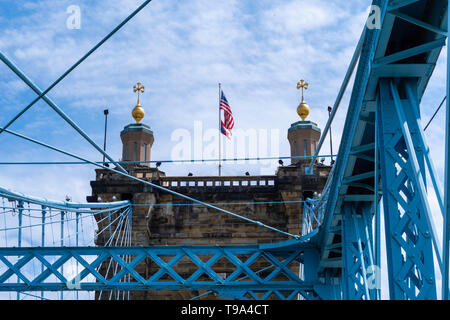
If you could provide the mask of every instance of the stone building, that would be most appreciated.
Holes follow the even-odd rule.
[[[243,220],[191,202],[163,191],[104,169],[96,169],[96,181],[91,181],[92,195],[87,197],[88,201],[95,202],[100,197],[102,201],[131,200],[134,204],[132,216],[132,246],[173,245],[249,244],[278,242],[290,239],[286,236]],[[168,176],[157,168],[146,164],[124,164],[124,168],[132,175],[199,200],[209,203],[292,234],[301,234],[302,216],[302,205],[299,201],[313,196],[314,192],[321,193],[331,168],[318,162],[314,163],[314,172],[310,176],[304,173],[311,159],[293,158],[290,165],[281,165],[273,175],[257,176]],[[132,114],[138,123],[127,125],[121,133],[123,148],[122,161],[150,161],[151,149],[154,139],[153,133],[148,126],[139,122],[143,116],[143,109],[138,103]],[[314,122],[304,120],[310,111],[302,96],[302,101],[297,111],[303,119],[292,124],[288,131],[288,138],[291,148],[291,157],[309,156],[313,154],[320,137],[320,130]],[[136,291],[131,293],[130,299],[188,299],[203,293],[187,291]],[[158,269],[149,261],[145,261],[136,268],[140,275],[146,279]],[[181,276],[191,274],[197,269],[190,263],[181,261],[174,267]],[[220,262],[215,265],[215,271],[222,275],[232,272],[229,262]],[[106,230],[105,236],[96,238],[96,244],[100,246],[105,245],[104,240],[108,235]],[[206,299],[216,299],[213,294],[202,297]],[[262,268],[266,265],[262,261],[258,267]],[[102,275],[107,273],[104,267]]]

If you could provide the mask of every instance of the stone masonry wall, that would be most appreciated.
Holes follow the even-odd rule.
[[[88,197],[88,201],[96,201],[99,196],[104,201],[131,199],[134,205],[132,219],[132,244],[137,246],[166,245],[199,245],[228,244],[233,245],[278,242],[290,239],[285,235],[215,210],[195,204],[186,200],[102,169],[97,169],[97,179],[91,182],[92,196]],[[279,168],[274,176],[206,177],[165,177],[164,173],[152,168],[135,167],[127,168],[131,174],[164,186],[193,198],[206,202],[240,215],[293,234],[301,234],[302,212],[302,203],[288,203],[292,201],[299,201],[315,192],[320,193],[327,179],[330,167],[315,165],[314,175],[304,175],[305,161],[298,164]],[[139,291],[131,292],[130,299],[188,299],[204,292],[183,291]],[[173,268],[183,277],[187,277],[197,269],[191,262],[182,260]],[[146,261],[137,266],[136,270],[146,279],[157,271],[157,267],[150,261]],[[225,276],[234,270],[229,261],[219,261],[213,266],[216,272]],[[260,261],[253,266],[259,270],[268,266],[266,261]],[[96,245],[104,245],[103,237],[98,237]],[[204,299],[217,299],[213,294],[208,294]],[[110,236],[105,232],[106,239]]]

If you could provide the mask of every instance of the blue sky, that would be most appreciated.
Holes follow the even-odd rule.
[[[289,156],[289,147],[286,135],[290,124],[299,120],[296,110],[300,97],[295,84],[303,77],[311,84],[306,96],[311,109],[311,119],[323,127],[328,116],[326,107],[333,103],[362,28],[369,1],[358,1],[358,5],[344,1],[154,1],[57,86],[48,95],[101,146],[103,142],[103,109],[109,108],[108,152],[117,160],[121,157],[120,130],[133,120],[129,114],[137,101],[131,87],[139,80],[147,87],[141,101],[147,113],[144,123],[150,125],[155,134],[152,160],[171,159],[171,151],[177,143],[170,138],[176,129],[185,129],[194,134],[194,121],[201,121],[204,130],[217,128],[218,83],[221,82],[234,114],[237,130],[279,130],[277,148],[281,156]],[[42,89],[47,87],[139,5],[140,1],[62,1],[0,1],[0,22],[3,30],[0,36],[0,49]],[[67,194],[81,202],[90,191],[89,183],[94,177],[93,166],[9,166],[0,171],[3,186],[27,193],[61,199]],[[11,129],[94,160],[101,160],[101,156],[56,115],[45,103],[39,102],[13,125]],[[6,66],[0,66],[1,105],[0,123],[4,123],[36,97]],[[0,140],[3,161],[54,161],[71,159],[2,133]],[[162,170],[171,175],[185,175],[189,172],[199,175],[217,174],[216,165],[163,165]],[[241,174],[245,172],[270,174],[274,172],[277,160],[261,166],[254,164],[224,165],[224,174]],[[69,5],[78,5],[81,10],[81,30],[71,30],[66,27]],[[345,115],[344,111],[336,118],[335,147],[339,141],[338,132]],[[192,156],[199,159],[203,156],[193,149]],[[256,151],[259,156],[272,155]],[[233,157],[247,155],[235,152]]]
[[[270,1],[266,0],[214,1],[209,0],[161,1],[155,0],[50,92],[49,96],[99,144],[103,144],[104,109],[109,108],[108,151],[116,160],[121,157],[120,130],[132,121],[131,111],[137,101],[131,87],[139,80],[147,89],[140,100],[147,113],[143,122],[151,126],[156,137],[152,150],[152,160],[167,160],[177,143],[171,139],[173,133],[182,128],[194,134],[194,124],[200,120],[204,130],[217,128],[218,83],[221,82],[235,117],[235,130],[279,130],[277,148],[281,156],[289,156],[287,133],[290,124],[299,120],[295,110],[301,98],[295,84],[304,77],[310,84],[305,97],[312,110],[309,118],[323,128],[328,117],[327,106],[333,104],[365,21],[370,0],[288,0]],[[16,64],[42,89],[47,87],[137,7],[142,0],[67,0],[14,1],[0,0],[0,50]],[[60,200],[69,195],[76,201],[83,201],[91,193],[89,182],[95,178],[93,166],[29,166],[0,166],[0,186],[36,196]],[[99,162],[103,157],[80,137],[43,102],[39,102],[13,125],[11,129]],[[5,65],[0,65],[0,126],[5,123],[36,97]],[[0,161],[62,161],[71,159],[3,133],[0,137]],[[445,48],[422,102],[422,117],[426,123],[445,94],[445,68],[446,50]],[[425,132],[439,176],[444,176],[444,108]],[[160,168],[169,175],[209,175],[218,173],[215,165],[164,165]],[[229,164],[224,166],[224,175],[240,175],[245,172],[273,174],[277,161],[261,165],[245,163],[240,165]],[[348,93],[333,124],[333,144],[337,152],[348,102]],[[78,5],[81,10],[81,30],[71,30],[66,27],[69,5]],[[211,158],[194,150],[192,156]],[[327,142],[321,154],[330,154]],[[435,198],[430,198],[432,205],[436,209]],[[246,156],[241,151],[234,156]]]

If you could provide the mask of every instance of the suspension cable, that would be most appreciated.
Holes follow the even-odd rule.
[[[426,126],[425,125],[424,131],[426,131],[428,127],[431,123],[439,111],[446,100],[447,96],[445,96],[442,101],[441,103],[433,115],[430,119]]]
[[[259,157],[237,158],[215,159],[197,159],[165,160],[134,161],[119,161],[115,162],[107,161],[100,161],[94,162],[97,164],[132,164],[171,163],[194,163],[217,162],[221,161],[225,162],[242,161],[252,161],[273,160],[306,159],[311,159],[316,157],[313,156],[283,156],[279,157]],[[37,161],[33,162],[0,162],[0,165],[69,165],[90,164],[84,161]],[[338,156],[336,155],[317,155],[316,158],[331,158]],[[9,132],[7,129],[5,132]]]
[[[53,221],[44,223],[45,224],[39,223],[41,224],[27,225],[19,227],[12,227],[8,228],[0,229],[0,231],[6,231],[22,229],[26,228],[30,228],[38,226],[47,225],[52,225],[62,221],[60,220],[54,222]],[[70,219],[64,219],[65,222],[69,221],[73,221],[77,219],[76,218],[72,218]],[[90,217],[88,216],[83,216],[79,218],[80,220],[83,219]],[[116,209],[115,211],[117,211]]]

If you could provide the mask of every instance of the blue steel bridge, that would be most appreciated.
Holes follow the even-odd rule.
[[[324,189],[319,198],[309,199],[304,203],[302,235],[287,234],[291,239],[280,243],[228,246],[161,246],[131,247],[131,220],[134,206],[128,201],[83,204],[66,201],[49,201],[0,188],[0,233],[2,238],[0,250],[0,290],[13,299],[26,297],[47,298],[49,292],[57,293],[62,298],[74,298],[81,292],[97,292],[97,298],[128,299],[132,290],[201,290],[236,299],[321,299],[376,300],[383,296],[398,300],[411,299],[449,299],[450,165],[450,102],[446,101],[445,152],[445,186],[441,188],[425,137],[420,108],[421,100],[448,35],[449,0],[373,0],[374,13],[379,13],[380,28],[372,24],[363,25],[360,38],[314,156],[306,173],[310,173],[345,92],[349,91],[351,95],[338,154]],[[245,219],[236,214],[130,175],[92,140],[47,94],[90,55],[149,4],[147,0],[109,34],[46,89],[39,88],[13,62],[0,52],[0,59],[36,94],[36,98],[0,129],[2,135],[10,134],[51,149],[92,165],[103,168],[218,211]],[[116,167],[107,167],[10,130],[10,125],[41,99]],[[104,221],[96,232],[96,236],[109,235],[102,247],[93,246],[83,229],[93,221]],[[380,288],[376,266],[380,266],[383,243],[387,264],[388,286]],[[150,260],[159,270],[145,278],[134,269],[144,260]],[[429,193],[435,192],[444,223],[437,225],[429,202]],[[233,265],[234,271],[224,277],[214,271],[214,264],[224,258]],[[183,278],[177,271],[177,263],[187,260],[198,268]],[[256,270],[253,263],[263,259],[270,265],[263,270]],[[450,91],[450,60],[447,62],[447,91]],[[275,229],[256,221],[250,221],[264,228]],[[379,223],[383,214],[384,228]]]

